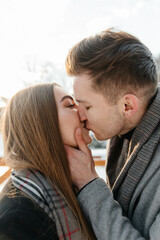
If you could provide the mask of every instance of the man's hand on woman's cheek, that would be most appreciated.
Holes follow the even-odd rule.
[[[75,133],[75,138],[77,142],[78,146],[79,149],[76,149],[69,146],[65,145],[66,152],[68,157],[69,163],[72,179],[73,184],[80,190],[83,187],[88,183],[94,179],[98,177],[98,175],[95,170],[95,166],[91,153],[91,151],[87,146],[84,141],[82,136],[82,132],[80,128],[78,128]]]

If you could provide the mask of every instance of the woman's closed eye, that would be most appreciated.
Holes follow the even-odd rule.
[[[65,107],[69,108],[73,108],[77,107],[77,106],[74,100],[72,99],[66,99],[65,103]]]
[[[75,101],[71,100],[73,101],[69,100],[66,106],[68,107],[66,108],[77,108],[77,103],[76,105]]]
[[[72,108],[76,106],[76,104],[71,104],[66,107],[71,108]]]

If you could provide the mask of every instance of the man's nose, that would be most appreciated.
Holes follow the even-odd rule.
[[[80,108],[78,106],[78,112],[80,119],[80,121],[85,121],[86,119],[86,117],[84,111]]]

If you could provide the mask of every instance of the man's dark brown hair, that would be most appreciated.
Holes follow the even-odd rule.
[[[155,62],[152,55],[150,51],[139,39],[134,36],[123,31],[114,31],[113,29],[109,29],[98,34],[84,39],[75,45],[73,47],[69,52],[66,61],[66,69],[68,74],[72,76],[80,75],[86,73],[90,75],[92,82],[92,87],[96,90],[102,92],[111,102],[116,101],[121,94],[138,92],[139,90],[143,90],[143,94],[146,99],[150,99],[156,92],[158,80],[157,79],[157,74]]]

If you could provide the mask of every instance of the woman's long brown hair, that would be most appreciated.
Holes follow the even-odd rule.
[[[26,168],[38,170],[51,179],[59,188],[78,221],[83,232],[87,239],[95,239],[92,232],[85,221],[78,204],[73,190],[70,172],[67,157],[61,135],[59,125],[57,109],[53,90],[54,84],[47,83],[33,86],[22,90],[13,96],[5,110],[2,127],[4,144],[4,157],[7,165],[15,169],[22,169]]]

